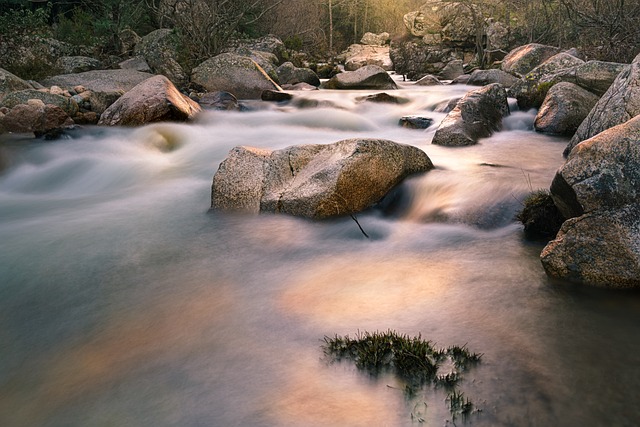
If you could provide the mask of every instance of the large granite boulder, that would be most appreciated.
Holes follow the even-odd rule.
[[[563,80],[561,76],[565,73],[579,66],[584,64],[584,61],[566,53],[562,52],[553,56],[542,63],[529,72],[521,79],[512,86],[509,91],[510,95],[516,98],[520,109],[525,110],[532,108],[540,108],[548,91],[553,85]]]
[[[541,253],[541,261],[547,274],[552,277],[595,286],[610,288],[640,288],[640,245],[636,242],[640,241],[640,205],[630,205],[620,209],[611,211],[601,210],[570,219],[564,223],[555,239],[548,244]]]
[[[370,32],[366,32],[361,39],[360,44],[362,45],[379,46],[383,46],[389,43],[391,39],[390,34],[386,32],[383,32],[379,34],[375,34]]]
[[[203,95],[198,101],[201,107],[205,109],[215,110],[236,111],[240,111],[240,106],[236,97],[231,93],[223,91],[217,91],[215,92],[209,92]]]
[[[445,117],[436,131],[432,141],[433,144],[449,146],[462,146],[476,144],[479,139],[489,136],[502,128],[502,118],[509,114],[506,91],[500,84],[494,83],[469,92],[457,102],[456,107]]]
[[[600,100],[598,96],[572,83],[566,82],[562,82],[553,86],[548,92],[539,110],[534,122],[534,126],[537,131],[552,134],[572,136],[594,106]]]
[[[478,23],[482,26],[481,30],[484,34],[485,21],[482,16],[482,11],[479,6],[465,2],[453,2],[437,0],[429,0],[417,10],[404,15],[403,21],[408,31],[412,36],[421,37],[427,37],[437,34],[439,40],[458,47],[473,45],[475,38]]]
[[[391,44],[389,54],[394,66],[396,73],[404,75],[411,80],[418,80],[427,74],[439,75],[450,61],[459,59],[455,50],[450,48],[446,48],[439,45],[430,45],[426,43],[421,39],[410,39],[393,40]]]
[[[498,21],[490,21],[486,28],[487,46],[487,50],[493,51],[496,50],[504,50],[509,48],[511,40],[510,39],[511,32],[509,27],[503,23]]]
[[[427,155],[418,148],[386,140],[370,139],[349,139],[326,145],[301,145],[274,151],[249,147],[235,147],[221,164],[213,179],[211,208],[215,210],[240,211],[253,213],[266,212],[281,213],[317,219],[354,214],[371,206],[380,200],[407,176],[434,168]]]
[[[511,50],[501,63],[502,70],[518,77],[522,77],[551,57],[561,52],[560,48],[534,43],[524,45]]]
[[[588,90],[600,96],[606,92],[617,77],[625,68],[627,64],[599,61],[592,60],[580,65],[576,68],[574,73],[575,83]]]
[[[188,81],[188,76],[178,61],[179,53],[179,39],[174,30],[168,29],[158,29],[146,35],[135,45],[134,54],[138,56],[143,56],[155,74],[162,74],[168,78],[179,87],[184,86]]]
[[[68,74],[79,73],[103,68],[103,64],[95,58],[83,56],[62,56],[56,60],[55,66],[61,74]]]
[[[381,67],[374,65],[367,65],[355,71],[340,73],[322,84],[323,89],[345,89],[349,90],[362,89],[387,90],[391,90],[399,88],[387,72]]]
[[[466,84],[476,86],[485,86],[492,83],[498,83],[508,89],[521,80],[516,77],[499,69],[489,69],[485,70],[481,69],[477,69],[471,73]]]
[[[79,110],[78,104],[71,98],[33,89],[24,90],[13,92],[5,96],[0,103],[0,107],[5,107],[12,108],[20,104],[27,104],[29,100],[35,99],[43,101],[43,105],[49,104],[57,106],[66,112],[72,118]]]
[[[6,70],[0,68],[0,101],[8,94],[12,92],[17,91],[28,89],[33,89],[31,84]]]
[[[276,70],[281,85],[287,84],[294,85],[300,83],[306,83],[316,87],[320,85],[320,80],[315,72],[308,68],[299,68],[290,62],[285,62],[279,66]]]
[[[58,86],[65,89],[73,89],[74,87],[81,86],[91,93],[90,103],[92,111],[98,114],[102,114],[109,106],[125,93],[143,81],[153,76],[152,74],[131,70],[94,70],[81,73],[60,75],[48,78],[40,82],[44,87]]]
[[[167,77],[159,75],[150,78],[139,84],[122,96],[101,115],[98,125],[104,125],[113,126],[117,125],[128,126],[137,126],[149,123],[165,121],[187,121],[193,119],[201,109],[199,105],[186,96],[181,94]]]
[[[208,91],[227,91],[232,93],[239,99],[260,99],[262,92],[266,90],[281,90],[278,84],[274,82],[256,62],[249,58],[232,53],[223,53],[205,61],[192,70],[191,81],[203,87]]]
[[[32,133],[37,137],[44,136],[49,138],[59,136],[64,129],[74,126],[74,122],[65,111],[56,105],[48,104],[45,105],[41,100],[31,99],[25,103],[16,105],[6,114],[0,118],[0,128],[8,132],[21,133]]]
[[[274,54],[261,51],[251,50],[245,47],[240,47],[235,49],[232,53],[238,55],[248,57],[258,64],[264,71],[276,84],[280,84],[279,77],[277,71],[278,57]]]
[[[572,149],[580,142],[590,138],[607,129],[627,121],[640,114],[640,55],[638,55],[631,64],[625,67],[579,127],[564,152],[565,156],[569,155]]]
[[[464,69],[464,64],[462,60],[458,59],[454,59],[445,64],[444,68],[440,72],[438,75],[439,78],[443,80],[453,80],[462,75],[465,74]]]
[[[571,153],[564,164],[556,174],[551,187],[551,192],[555,203],[566,218],[579,216],[586,212],[602,209],[611,209],[640,202],[640,131],[640,115],[629,121],[609,129],[578,145]]]
[[[278,62],[282,62],[287,55],[287,51],[286,47],[280,38],[272,34],[269,34],[256,39],[242,40],[235,40],[235,47],[231,47],[232,50],[239,48],[245,48],[254,51],[264,52],[275,55],[278,59]]]
[[[344,52],[336,58],[340,61],[344,63],[346,71],[354,71],[366,65],[376,65],[389,72],[395,68],[390,57],[390,47],[386,45],[384,46],[369,45],[353,44]]]

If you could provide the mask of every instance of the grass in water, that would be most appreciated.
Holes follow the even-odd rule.
[[[328,359],[336,361],[351,360],[358,369],[365,371],[374,376],[384,373],[393,373],[405,382],[405,395],[409,398],[414,397],[419,389],[427,386],[444,387],[448,392],[446,400],[450,412],[454,420],[459,416],[465,418],[474,411],[474,404],[456,388],[462,379],[462,373],[481,361],[482,354],[473,353],[465,346],[451,346],[444,349],[437,349],[432,342],[424,339],[419,335],[415,337],[389,330],[385,332],[357,332],[353,338],[348,335],[342,336],[324,337],[323,350]],[[437,371],[444,365],[452,366],[450,372],[441,374]],[[424,419],[420,415],[417,419]],[[413,420],[416,414],[412,413]]]

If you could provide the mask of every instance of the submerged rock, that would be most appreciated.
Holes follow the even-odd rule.
[[[228,92],[222,91],[218,91],[214,92],[210,92],[205,94],[200,98],[198,102],[203,108],[215,110],[228,110],[239,111],[240,107],[237,98],[232,94]]]
[[[427,155],[418,148],[386,140],[370,139],[348,139],[332,144],[301,145],[273,151],[249,147],[235,147],[221,164],[213,179],[211,208],[215,210],[282,213],[317,219],[347,215],[362,211],[379,201],[396,185],[409,175],[430,170],[434,167]]]
[[[500,84],[495,83],[469,92],[459,100],[455,107],[442,121],[433,138],[432,144],[451,146],[461,146],[475,144],[481,138],[490,136],[494,132],[500,130],[502,126],[502,118],[509,114],[506,91]]]
[[[399,119],[399,125],[406,128],[413,129],[426,129],[432,125],[434,120],[431,118],[419,116],[404,116]]]
[[[186,96],[180,93],[170,80],[164,76],[158,75],[146,80],[135,87],[120,98],[101,115],[98,125],[117,126],[134,126],[163,121],[187,121],[193,119],[197,113],[201,110],[199,105]]]
[[[422,86],[432,86],[443,85],[443,84],[438,78],[430,74],[423,77],[417,81],[416,80],[415,85]]]

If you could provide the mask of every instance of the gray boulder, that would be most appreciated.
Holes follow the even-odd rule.
[[[510,44],[510,34],[511,32],[509,27],[501,22],[497,21],[492,21],[494,22],[490,22],[486,29],[487,45],[487,50],[501,50],[508,49]]]
[[[383,32],[379,34],[375,34],[370,32],[366,32],[361,39],[360,44],[364,45],[379,46],[383,46],[389,43],[391,38],[389,33]]]
[[[518,77],[522,77],[551,57],[561,52],[561,49],[555,47],[534,43],[518,47],[509,52],[502,62],[502,70]]]
[[[600,100],[598,96],[572,83],[562,82],[555,85],[549,90],[535,119],[534,126],[537,131],[552,134],[572,136],[594,106]]]
[[[240,109],[237,98],[232,94],[228,92],[222,91],[218,91],[214,92],[210,92],[205,94],[199,99],[199,103],[203,108],[208,109],[216,110],[239,111]]]
[[[428,74],[439,75],[448,63],[459,58],[455,50],[450,48],[445,48],[440,45],[430,45],[421,40],[411,39],[395,40],[391,42],[389,54],[396,73],[404,75],[411,80],[417,80]]]
[[[284,57],[286,56],[286,48],[283,42],[276,36],[272,34],[269,34],[256,39],[244,40],[236,41],[236,48],[246,48],[252,51],[257,51],[264,52],[275,55],[278,59],[278,62],[282,62]]]
[[[476,86],[485,86],[492,83],[498,83],[508,89],[521,80],[516,77],[499,69],[489,69],[487,70],[477,69],[470,74],[466,84]]]
[[[609,129],[578,145],[571,153],[564,164],[557,172],[551,187],[551,193],[555,203],[565,217],[570,218],[601,209],[613,209],[629,204],[637,204],[640,200],[640,129],[640,115],[629,121]]]
[[[152,71],[149,65],[146,61],[143,56],[137,56],[130,58],[119,63],[118,65],[120,69],[133,70],[147,73],[151,73]]]
[[[211,208],[215,210],[282,213],[317,219],[354,214],[367,208],[379,201],[395,186],[409,175],[430,170],[434,167],[427,155],[416,147],[399,144],[387,140],[369,139],[349,139],[326,145],[321,144],[296,146],[274,151],[248,147],[235,147],[221,164],[213,179]]]
[[[640,239],[640,205],[630,205],[621,209],[612,211],[600,210],[566,221],[555,239],[548,244],[541,253],[541,262],[547,274],[552,277],[595,286],[610,288],[640,288],[640,247],[637,243]]]
[[[9,93],[22,90],[29,89],[33,89],[32,85],[28,83],[28,82],[1,68],[0,69],[0,101]]]
[[[354,71],[366,65],[376,65],[388,71],[393,70],[394,66],[390,56],[390,50],[389,46],[380,46],[353,44],[344,52],[335,59],[344,63],[346,71]]]
[[[397,85],[385,70],[378,66],[372,65],[367,65],[355,71],[340,73],[321,85],[325,89],[346,89],[350,90],[359,89],[388,90],[398,89]]]
[[[193,119],[200,110],[200,106],[189,98],[181,94],[167,77],[160,75],[149,78],[129,91],[109,107],[101,116],[98,125],[117,126],[137,126],[149,123],[165,121],[187,121]]]
[[[455,59],[448,62],[440,72],[438,75],[439,78],[443,80],[453,80],[458,77],[464,74],[464,65],[462,60],[458,59]]]
[[[510,95],[516,98],[520,109],[524,110],[540,107],[549,89],[555,84],[563,80],[562,75],[568,72],[585,63],[584,61],[566,53],[562,52],[553,56],[539,65],[529,72],[521,79],[512,86],[509,91]]]
[[[422,86],[428,86],[443,85],[443,84],[438,78],[430,74],[423,77],[417,81],[416,80],[415,85]]]
[[[293,63],[289,62],[285,62],[276,69],[277,74],[281,85],[287,84],[294,85],[300,83],[306,83],[316,87],[320,85],[320,80],[315,72],[308,68],[301,68],[295,67]]]
[[[432,125],[434,120],[431,118],[420,116],[405,116],[400,118],[398,124],[402,127],[410,129],[426,129]]]
[[[8,132],[23,133],[32,133],[36,136],[48,136],[59,133],[66,128],[73,126],[74,122],[64,110],[57,106],[49,104],[45,104],[40,100],[30,100],[28,102],[14,106],[7,114],[0,118],[0,127]]]
[[[624,69],[627,64],[599,61],[589,61],[575,68],[575,83],[588,90],[600,96],[606,92],[617,77]]]
[[[132,70],[95,70],[82,73],[61,75],[48,78],[40,82],[42,84],[47,87],[56,86],[66,89],[72,89],[77,86],[82,86],[87,90],[91,92],[90,105],[92,111],[98,114],[102,114],[109,106],[125,93],[143,81],[153,76],[152,74],[140,72]]]
[[[134,54],[137,56],[143,56],[155,74],[161,74],[165,76],[175,84],[180,87],[184,86],[188,81],[188,76],[177,60],[179,56],[179,40],[173,29],[158,29],[146,35],[135,45]]]
[[[564,152],[566,157],[576,145],[585,140],[590,138],[607,129],[627,121],[640,114],[640,55],[638,55],[631,64],[625,67],[579,127]]]
[[[49,104],[54,105],[60,108],[72,118],[79,110],[79,105],[72,99],[67,97],[33,89],[28,89],[20,91],[13,92],[5,96],[0,103],[0,106],[10,108],[10,109],[20,104],[27,104],[29,100],[35,99],[43,101],[43,105]]]
[[[433,144],[449,146],[462,146],[476,144],[479,139],[489,136],[502,128],[502,118],[509,114],[506,91],[500,84],[494,83],[469,92],[457,103],[455,108],[445,117],[436,131],[432,141]]]
[[[262,92],[266,90],[282,90],[265,72],[256,62],[249,58],[232,53],[224,53],[205,61],[192,70],[191,81],[203,87],[208,91],[227,91],[233,93],[238,99],[260,99]]]
[[[98,60],[94,58],[83,56],[62,56],[56,60],[55,67],[63,74],[68,74],[79,73],[103,68],[103,64]]]
[[[277,55],[267,52],[252,50],[245,47],[241,47],[235,49],[232,53],[250,58],[260,66],[265,72],[276,84],[280,84],[279,78],[276,67],[278,60]]]

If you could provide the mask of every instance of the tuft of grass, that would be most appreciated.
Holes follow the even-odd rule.
[[[537,190],[528,195],[523,202],[523,209],[516,215],[516,219],[524,224],[524,229],[525,237],[530,240],[543,241],[547,242],[555,237],[564,221],[564,218],[554,203],[550,193],[546,190]]]

